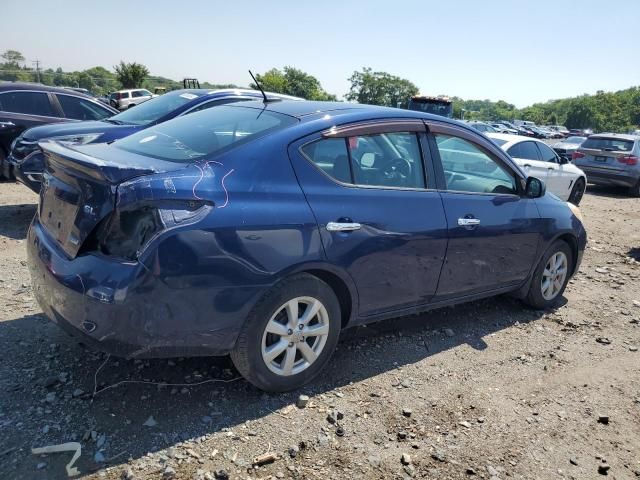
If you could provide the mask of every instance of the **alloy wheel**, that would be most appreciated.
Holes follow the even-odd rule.
[[[326,344],[329,333],[329,318],[327,310],[320,300],[312,297],[297,297],[290,300],[278,308],[267,324],[263,333],[261,351],[263,360],[271,372],[281,376],[288,376],[295,375],[309,368],[321,354]]]
[[[542,275],[541,286],[541,292],[544,299],[548,301],[553,300],[561,291],[567,276],[568,270],[568,259],[564,252],[558,251],[549,258]]]

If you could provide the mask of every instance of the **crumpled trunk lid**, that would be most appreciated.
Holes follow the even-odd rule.
[[[156,161],[144,157],[136,158],[131,154],[107,145],[98,146],[94,149],[79,147],[74,148],[53,142],[41,142],[40,146],[45,154],[46,166],[43,176],[38,214],[40,222],[51,236],[56,240],[67,255],[71,258],[75,257],[86,239],[98,224],[115,209],[118,184],[135,177],[184,167],[184,165]],[[87,153],[101,153],[100,159]]]

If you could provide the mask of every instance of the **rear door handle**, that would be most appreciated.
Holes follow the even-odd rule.
[[[11,127],[16,125],[12,122],[8,121],[7,122],[3,121],[1,122],[0,123],[0,127]]]
[[[461,226],[475,226],[480,224],[481,223],[480,219],[474,218],[459,218],[458,221],[458,225]]]
[[[525,169],[526,168],[530,168],[532,166],[529,164],[524,164]]]
[[[361,228],[361,224],[353,222],[328,222],[326,226],[326,231],[337,232],[346,232],[359,230]]]

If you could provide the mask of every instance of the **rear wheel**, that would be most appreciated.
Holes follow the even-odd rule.
[[[541,309],[552,308],[557,304],[565,289],[569,279],[569,273],[573,263],[573,254],[568,244],[562,240],[558,240],[552,244],[543,257],[540,263],[535,270],[528,293],[524,301],[535,308]]]
[[[635,186],[631,187],[630,186],[629,193],[630,195],[636,197],[640,197],[640,179],[636,184]]]
[[[569,197],[569,202],[577,206],[578,206],[584,194],[586,186],[584,179],[579,178],[574,185]]]
[[[341,325],[340,305],[334,292],[325,282],[309,274],[299,274],[286,279],[274,287],[253,309],[243,327],[231,354],[231,358],[238,371],[251,383],[262,390],[280,392],[296,389],[307,383],[319,374],[330,358],[338,341]]]

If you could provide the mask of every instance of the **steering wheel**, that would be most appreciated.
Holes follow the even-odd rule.
[[[385,166],[382,172],[384,176],[387,180],[398,180],[403,183],[409,178],[411,177],[412,172],[412,168],[410,163],[404,158],[398,157],[388,162]]]

